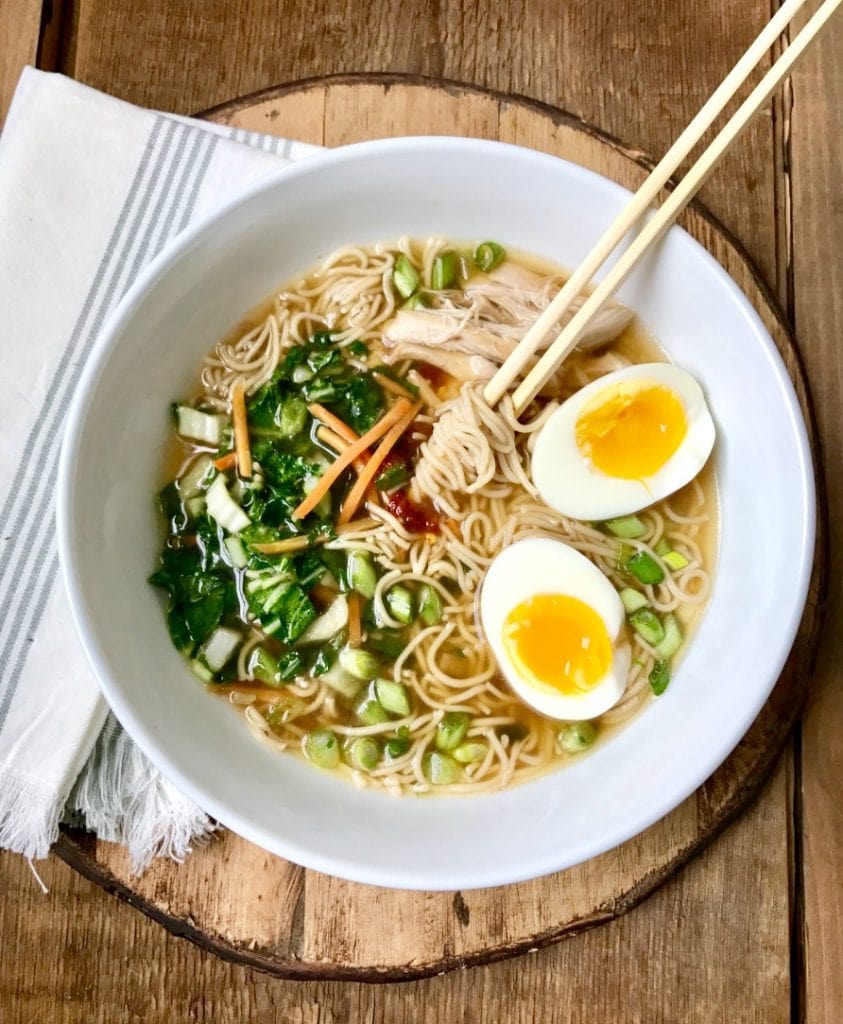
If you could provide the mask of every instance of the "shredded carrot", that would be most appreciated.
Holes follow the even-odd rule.
[[[348,594],[347,600],[348,614],[348,643],[352,648],[356,648],[360,647],[362,642],[361,619],[360,599],[359,595],[355,590]]]
[[[344,501],[338,520],[339,524],[348,523],[356,512],[367,491],[372,484],[379,469],[392,448],[401,436],[409,427],[421,408],[421,403],[417,403],[407,408],[408,403],[405,402],[405,412],[400,419],[395,422],[378,446],[376,450],[367,463],[364,471],[359,477]],[[399,400],[394,409],[404,400]]]
[[[349,442],[329,428],[325,426],[320,426],[316,432],[318,439],[322,441],[338,453],[342,453],[349,446]],[[367,457],[364,454],[354,460],[353,466],[358,475],[362,472],[365,466]]]
[[[236,384],[232,393],[232,414],[235,446],[239,475],[244,478],[252,478],[252,464],[249,440],[245,395],[242,385]]]
[[[353,443],[359,440],[359,435],[343,421],[320,404],[314,403],[307,407],[312,416],[318,420],[348,443]]]
[[[313,540],[306,535],[301,535],[270,542],[249,544],[253,550],[265,554],[279,554],[306,549],[312,546],[328,542],[331,538],[327,536],[318,537]],[[361,518],[337,527],[335,531],[337,535],[360,531],[367,531],[378,525],[379,521],[373,517],[361,517]]]
[[[219,470],[224,471],[235,467],[237,460],[237,456],[235,451],[232,451],[224,455],[214,461],[215,468]]]
[[[385,374],[378,371],[373,371],[373,374],[384,391],[400,397],[415,397],[411,391]]]
[[[393,405],[369,431],[352,444],[328,467],[310,492],[293,512],[293,518],[302,519],[315,508],[330,488],[348,467],[373,444],[387,434],[393,426],[404,418],[411,407],[409,402],[402,398]],[[361,498],[371,481],[371,478],[361,491]],[[358,479],[355,489],[365,477],[365,472]],[[341,521],[346,523],[351,516]],[[373,463],[371,459],[366,469]]]
[[[279,554],[297,551],[306,549],[319,541],[312,541],[305,535],[291,537],[282,539],[277,541],[261,543],[256,543],[249,545],[255,551],[265,554]]]

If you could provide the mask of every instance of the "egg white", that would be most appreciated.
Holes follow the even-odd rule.
[[[526,538],[507,547],[493,560],[485,575],[480,596],[480,616],[482,628],[503,675],[520,698],[541,713],[556,719],[575,721],[595,718],[617,703],[625,689],[632,654],[623,632],[625,618],[623,606],[618,593],[598,568],[579,552],[562,542],[546,538]],[[613,645],[613,660],[605,675],[588,691],[577,694],[564,694],[554,687],[525,680],[507,652],[503,638],[507,617],[518,604],[540,594],[560,594],[575,597],[591,607],[602,620]]]
[[[560,406],[539,432],[532,455],[532,479],[544,501],[563,515],[580,520],[604,520],[634,513],[675,492],[695,477],[709,457],[715,440],[715,427],[700,386],[688,373],[670,364],[653,363],[633,365],[603,376],[580,390]],[[584,407],[600,392],[618,382],[631,379],[656,382],[670,389],[682,403],[687,423],[687,432],[677,450],[657,472],[640,480],[623,479],[609,476],[593,466],[580,450],[576,441],[576,423]]]

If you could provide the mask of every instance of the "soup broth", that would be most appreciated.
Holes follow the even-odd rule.
[[[666,687],[708,596],[717,543],[717,495],[710,463],[688,484],[624,521],[584,522],[562,516],[543,502],[530,481],[531,442],[555,408],[585,385],[627,365],[668,361],[664,352],[633,317],[614,338],[571,356],[521,418],[489,412],[484,430],[512,440],[487,454],[489,476],[462,487],[436,454],[436,430],[455,402],[482,402],[482,385],[565,279],[561,270],[525,254],[507,252],[485,273],[482,250],[448,240],[402,240],[392,244],[342,249],[285,288],[217,345],[203,366],[195,395],[176,409],[177,432],[166,460],[160,501],[168,524],[161,565],[151,580],[168,590],[170,634],[208,690],[231,702],[260,741],[387,792],[489,792],[561,766],[628,721]],[[632,657],[620,700],[595,719],[563,721],[540,714],[516,695],[491,654],[477,615],[484,573],[500,550],[530,536],[560,540],[592,560],[623,598],[630,616],[622,631]],[[675,630],[680,646],[670,649],[634,624],[635,608],[647,608],[660,632]],[[334,474],[347,449],[390,418],[394,421]],[[238,401],[247,426],[248,473],[237,425]],[[370,481],[364,474],[394,432],[397,436]]]

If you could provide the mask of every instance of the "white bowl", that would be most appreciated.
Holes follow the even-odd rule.
[[[80,636],[109,703],[132,737],[169,778],[223,824],[268,850],[308,867],[361,882],[415,889],[458,889],[511,883],[565,868],[621,843],[672,810],[711,774],[740,740],[772,689],[795,635],[808,587],[814,539],[814,491],[806,432],[788,375],[759,317],[720,266],[686,233],[675,227],[620,292],[675,361],[701,380],[720,430],[715,455],[722,507],[719,565],[710,606],[668,691],[616,735],[574,765],[499,794],[465,798],[392,798],[351,785],[257,744],[233,709],[203,692],[168,638],[159,594],[146,582],[159,550],[159,524],[153,496],[161,482],[162,454],[170,436],[169,402],[191,389],[202,356],[265,296],[341,244],[438,233],[457,238],[491,238],[574,267],[630,196],[626,190],[575,165],[525,149],[475,140],[411,138],[354,145],[309,159],[260,183],[217,215],[185,232],[143,272],[111,317],[84,372],[70,416],[59,479],[59,535],[63,567]]]

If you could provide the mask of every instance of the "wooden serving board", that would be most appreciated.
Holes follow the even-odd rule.
[[[754,798],[777,759],[804,704],[816,646],[825,581],[826,531],[821,513],[814,575],[805,615],[790,659],[768,703],[736,751],[694,795],[646,832],[607,854],[555,875],[510,887],[461,893],[418,893],[380,889],[345,882],[286,863],[225,830],[181,865],[159,861],[141,878],[132,877],[124,850],[83,833],[64,832],[56,851],[75,868],[179,934],[225,957],[286,977],[379,980],[408,979],[499,959],[543,946],[622,914],[643,899],[717,835]],[[570,159],[633,189],[641,183],[651,163],[645,155],[606,136],[564,112],[534,102],[459,85],[403,77],[369,75],[312,80],[277,88],[215,108],[205,116],[220,123],[333,146],[371,138],[411,134],[471,135],[521,144]],[[738,283],[762,317],[779,348],[794,381],[813,441],[814,422],[799,353],[770,291],[733,237],[697,204],[684,215],[682,225],[708,249]]]

